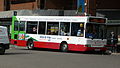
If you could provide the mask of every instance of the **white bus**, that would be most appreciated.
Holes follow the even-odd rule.
[[[105,46],[107,41],[106,38],[106,20],[108,19],[100,17],[84,16],[15,16],[12,18],[11,43],[12,44],[19,46],[24,46],[28,48],[28,49],[39,48],[46,48],[55,49],[59,49],[64,52],[68,51],[106,51],[106,47]]]

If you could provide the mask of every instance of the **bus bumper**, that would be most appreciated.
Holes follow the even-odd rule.
[[[87,47],[84,45],[69,45],[69,50],[74,51],[84,51],[82,52],[87,51],[106,51],[108,49],[105,47]]]

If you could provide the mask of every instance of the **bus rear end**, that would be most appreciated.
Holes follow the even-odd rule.
[[[107,45],[106,34],[106,27],[105,22],[106,24],[106,19],[104,18],[89,18],[88,24],[87,22],[86,24],[85,33],[86,43],[85,47],[88,48],[85,50],[89,51],[91,50],[98,51],[106,51],[106,47],[105,46]]]

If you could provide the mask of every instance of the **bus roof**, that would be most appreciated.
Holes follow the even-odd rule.
[[[14,19],[15,17],[17,21],[43,21],[56,22],[87,22],[87,19],[92,16],[13,16]],[[94,18],[102,18],[100,17],[93,17]]]

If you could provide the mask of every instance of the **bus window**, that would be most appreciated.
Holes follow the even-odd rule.
[[[60,25],[60,35],[63,36],[69,36],[70,34],[70,22],[61,22]]]
[[[20,22],[19,25],[19,30],[21,31],[25,31],[25,22]]]
[[[50,35],[58,35],[59,25],[59,23],[57,22],[47,22],[47,34]]]
[[[14,30],[17,31],[18,31],[18,23],[20,22],[16,21],[14,23]]]
[[[104,39],[105,38],[105,34],[106,32],[104,31],[107,31],[103,28],[105,28],[105,25],[93,24],[90,23],[86,24],[86,35],[85,33],[86,38],[90,38],[101,39],[99,38]]]
[[[72,23],[71,30],[71,34],[72,36],[76,36],[83,37],[84,35],[84,24],[82,23]]]
[[[45,34],[46,24],[46,22],[39,22],[39,32],[37,33],[41,34]]]
[[[33,34],[37,34],[37,26],[38,22],[27,22],[27,30],[26,28],[27,31],[25,32]]]
[[[86,31],[85,29],[86,35],[85,33],[86,38],[93,38],[96,32],[95,27],[91,24],[87,24],[86,27]]]

